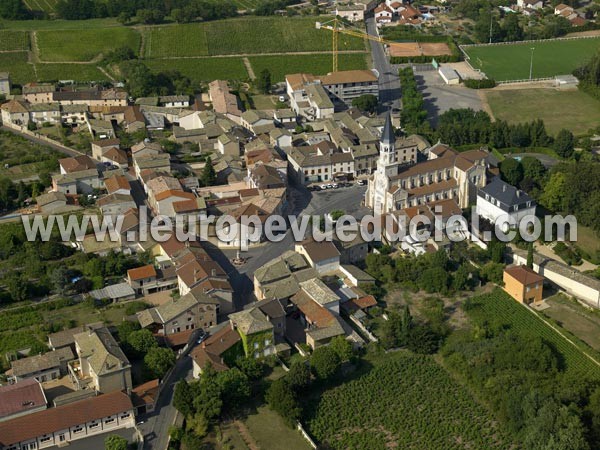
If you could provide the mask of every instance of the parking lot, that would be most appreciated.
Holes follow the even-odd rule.
[[[436,70],[429,70],[427,71],[420,71],[415,73],[415,78],[424,98],[425,108],[428,114],[428,119],[433,126],[437,125],[439,115],[451,109],[468,108],[475,110],[482,110],[483,108],[481,100],[476,90],[466,88],[462,85],[458,86],[454,85],[450,86],[446,84]]]

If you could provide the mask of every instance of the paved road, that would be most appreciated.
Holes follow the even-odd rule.
[[[172,404],[174,388],[177,381],[183,379],[192,380],[192,361],[190,357],[186,356],[182,356],[178,361],[169,379],[165,380],[166,384],[159,398],[158,404],[153,412],[140,419],[145,422],[137,426],[144,436],[144,450],[166,450],[169,436],[169,428],[174,422],[176,417],[177,411]]]
[[[387,56],[384,50],[383,44],[375,41],[370,41],[372,55],[374,67],[379,73],[379,88],[380,104],[386,107],[386,109],[393,108],[399,108],[400,90],[400,82],[397,68],[390,64]],[[374,18],[366,19],[367,31],[369,35],[378,37]]]

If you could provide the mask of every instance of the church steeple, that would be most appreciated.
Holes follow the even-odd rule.
[[[391,121],[391,116],[389,112],[387,113],[385,123],[381,139],[381,143],[389,147],[393,146],[395,143],[395,137]]]

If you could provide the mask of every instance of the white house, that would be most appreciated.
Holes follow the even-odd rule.
[[[479,216],[501,226],[508,223],[508,220],[514,221],[513,224],[518,224],[520,220],[527,216],[535,215],[536,206],[536,202],[524,192],[504,182],[500,178],[496,177],[489,184],[482,188],[480,188],[477,196],[476,211]]]

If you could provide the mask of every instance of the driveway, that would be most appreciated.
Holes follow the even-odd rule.
[[[386,109],[392,108],[399,108],[400,90],[400,82],[398,74],[398,68],[390,64],[382,43],[374,41],[369,41],[371,46],[371,53],[374,67],[379,73],[379,95],[380,105],[386,106]],[[367,33],[372,36],[379,37],[375,23],[374,18],[366,19]]]
[[[521,159],[527,156],[532,157],[537,159],[548,169],[554,166],[560,162],[559,160],[551,156],[541,153],[516,153],[514,154],[506,155],[507,157],[510,156],[516,159]]]
[[[482,110],[483,106],[476,90],[466,88],[463,86],[452,86],[446,85],[436,70],[416,71],[415,76],[419,89],[422,93],[424,98],[425,108],[428,114],[428,119],[433,127],[437,126],[439,116],[450,109],[469,108],[476,110]]]

